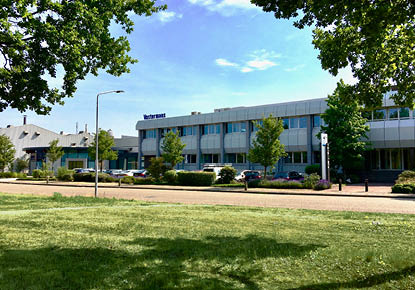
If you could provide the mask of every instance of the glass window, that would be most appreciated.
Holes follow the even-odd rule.
[[[221,125],[220,124],[216,124],[216,134],[220,134],[220,129]]]
[[[187,127],[187,135],[193,135],[193,127]]]
[[[287,155],[284,159],[284,163],[288,163],[286,164],[292,163],[292,152],[287,152]]]
[[[299,127],[302,128],[307,128],[307,119],[306,117],[302,117],[300,118],[299,119]]]
[[[208,125],[204,125],[203,128],[203,135],[207,135],[208,133],[208,128],[209,130]]]
[[[239,123],[241,124],[241,132],[246,132],[246,123],[244,122]]]
[[[372,111],[363,111],[362,113],[362,117],[368,120],[369,121],[373,120],[372,119]]]
[[[175,134],[177,130],[177,128],[172,128],[172,130]]]
[[[255,123],[261,127],[262,127],[263,123],[263,121],[261,120],[256,120],[258,121],[253,121],[252,124],[252,129],[254,132],[258,131],[258,129],[255,125]]]
[[[294,128],[298,128],[298,124],[299,118],[290,118],[290,129]]]
[[[401,150],[399,149],[392,149],[391,152],[391,161],[392,169],[401,169],[402,164],[401,161]]]
[[[233,127],[232,130],[233,128],[232,132],[240,132],[240,123],[233,123]]]
[[[236,154],[232,153],[228,153],[230,154],[226,154],[225,157],[227,163],[236,163]]]
[[[238,153],[236,156],[236,163],[245,163],[246,158],[246,154],[244,153]]]
[[[389,111],[389,119],[398,119],[398,109],[396,108],[391,108],[387,111]]]
[[[293,155],[293,161],[294,159],[293,163],[301,163],[301,152],[295,152],[293,153],[294,157]]]
[[[283,124],[283,128],[285,129],[289,129],[289,119],[285,118],[283,120],[282,118]]]
[[[219,163],[219,154],[212,154],[212,157],[213,163]]]
[[[399,115],[400,119],[409,118],[409,108],[400,108],[399,113]]]
[[[227,127],[225,128],[227,128],[227,132],[225,133],[232,133],[232,123],[227,123]]]
[[[384,120],[386,115],[386,110],[384,109],[378,109],[373,112],[373,120]]]
[[[307,152],[302,152],[302,163],[307,163]]]
[[[321,126],[321,122],[320,122],[321,120],[319,115],[314,115],[313,118],[313,127],[319,127]]]
[[[209,125],[209,134],[214,134],[214,129],[215,129],[213,124],[211,125]]]

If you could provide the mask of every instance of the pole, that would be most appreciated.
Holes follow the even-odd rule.
[[[96,134],[95,138],[96,146],[95,165],[95,193],[94,195],[96,199],[98,196],[98,132],[98,102],[100,93],[97,94],[96,111]]]

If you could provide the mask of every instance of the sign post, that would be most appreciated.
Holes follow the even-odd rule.
[[[328,157],[327,153],[328,141],[328,135],[325,133],[321,133],[321,167],[322,179],[328,180]]]

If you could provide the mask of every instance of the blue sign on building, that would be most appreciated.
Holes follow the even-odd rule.
[[[166,113],[161,113],[163,114],[147,114],[149,115],[144,114],[143,117],[144,115],[144,120],[153,119],[167,118],[166,117]]]

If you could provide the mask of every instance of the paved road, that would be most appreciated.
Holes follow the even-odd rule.
[[[415,214],[415,199],[401,198],[386,198],[364,197],[338,196],[309,196],[266,194],[256,194],[229,192],[184,191],[168,190],[142,189],[104,188],[99,188],[100,197],[133,199],[145,201],[193,204],[227,205],[250,206],[304,209],[331,210],[371,212],[399,213]],[[79,195],[88,196],[93,196],[94,192],[94,187],[74,187],[52,186],[13,184],[0,184],[0,192],[33,194],[46,195],[52,195],[55,191],[67,196]]]

